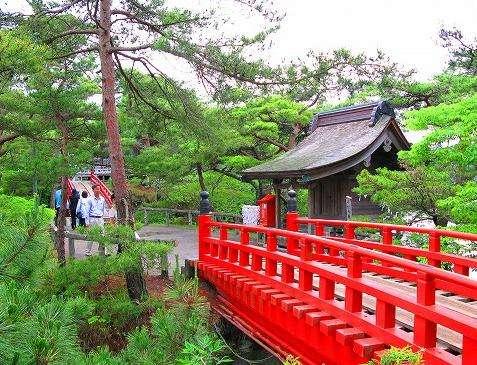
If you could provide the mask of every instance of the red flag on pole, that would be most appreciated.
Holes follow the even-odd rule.
[[[95,175],[93,170],[90,170],[90,180],[92,185],[98,185],[100,189],[100,193],[103,197],[108,205],[111,206],[112,204],[111,193],[110,191],[104,183],[100,180],[98,176]]]

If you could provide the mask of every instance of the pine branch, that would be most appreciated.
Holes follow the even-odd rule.
[[[258,135],[257,133],[252,133],[252,137],[253,136],[258,139],[269,143],[277,147],[284,152],[289,151],[289,148],[283,144],[268,137]]]
[[[48,43],[52,42],[60,38],[66,37],[70,35],[79,35],[83,34],[92,35],[98,35],[98,30],[94,29],[71,29],[69,30],[58,34],[46,40],[47,44]]]
[[[57,56],[55,56],[48,59],[50,60],[54,60],[58,59],[67,58],[71,56],[83,53],[88,53],[94,51],[99,51],[99,48],[95,46],[96,47],[91,47],[78,50],[74,51],[64,54]]]
[[[148,49],[153,47],[153,44],[145,44],[143,45],[127,47],[111,47],[109,51],[112,53],[117,52],[132,52],[140,50]]]

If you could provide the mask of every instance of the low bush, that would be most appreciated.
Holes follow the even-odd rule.
[[[107,227],[104,236],[100,231],[93,229],[88,230],[88,238],[109,245],[121,243],[123,253],[109,257],[93,257],[82,260],[71,260],[63,267],[59,267],[52,253],[52,242],[48,232],[48,224],[53,214],[33,201],[18,199],[7,199],[8,203],[0,209],[4,218],[0,223],[2,230],[0,249],[0,364],[39,364],[43,365],[70,364],[128,364],[217,364],[226,362],[223,343],[215,335],[211,328],[209,306],[199,294],[197,281],[187,281],[175,271],[175,281],[168,284],[171,288],[164,291],[156,287],[151,290],[154,295],[137,302],[128,298],[123,272],[139,267],[161,271],[164,267],[165,255],[172,249],[170,244],[136,240],[133,231],[127,227]]]

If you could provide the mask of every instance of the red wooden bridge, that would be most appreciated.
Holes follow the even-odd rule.
[[[361,364],[372,358],[379,358],[380,352],[391,346],[401,347],[409,345],[415,350],[422,349],[426,365],[436,364],[477,365],[477,282],[469,278],[469,270],[477,268],[477,260],[442,252],[440,246],[442,240],[464,240],[477,242],[477,235],[443,230],[384,224],[301,218],[296,212],[296,194],[290,191],[285,230],[213,221],[209,214],[210,206],[207,192],[201,193],[201,214],[198,219],[199,243],[198,274],[216,288],[217,296],[214,306],[216,310],[243,329],[281,358],[289,354],[298,356],[303,364]],[[393,244],[394,235],[412,233],[427,238],[428,250]],[[359,233],[364,229],[373,229],[379,234],[380,240],[370,240]],[[324,236],[330,227],[343,229],[342,236]],[[313,233],[301,233],[304,228]]]

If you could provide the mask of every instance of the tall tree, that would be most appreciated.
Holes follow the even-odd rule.
[[[265,75],[269,69],[255,62],[247,62],[241,54],[245,47],[261,42],[269,30],[251,38],[238,37],[234,39],[225,38],[204,40],[200,35],[208,27],[218,26],[223,20],[213,16],[213,9],[203,14],[195,14],[190,11],[167,7],[164,1],[142,1],[130,0],[119,3],[112,8],[112,0],[71,0],[62,2],[34,1],[30,2],[35,14],[26,20],[32,23],[38,22],[47,27],[51,20],[62,15],[66,25],[71,24],[71,28],[59,32],[50,28],[51,34],[49,38],[43,38],[46,43],[62,43],[68,45],[72,38],[87,39],[85,47],[64,52],[65,47],[54,47],[59,52],[51,58],[63,59],[80,54],[98,53],[101,74],[103,117],[107,132],[112,171],[112,177],[119,222],[126,223],[126,213],[128,209],[128,193],[123,153],[120,142],[120,135],[115,97],[116,79],[116,69],[121,73],[138,98],[150,105],[125,72],[120,58],[140,63],[147,71],[155,67],[148,58],[135,55],[139,51],[154,50],[163,55],[168,54],[187,61],[193,67],[203,80],[220,82],[227,78],[260,85],[268,85],[270,81],[255,81],[259,74]],[[144,293],[144,281],[140,275],[127,275],[130,293],[136,300]],[[274,22],[274,14],[266,10],[261,1],[250,1],[245,3],[237,1],[232,3],[250,8],[257,14],[262,15]],[[24,24],[24,16],[16,16],[18,23]],[[10,26],[13,18],[8,16],[5,22]],[[153,42],[136,42],[141,38],[145,40],[150,38]]]
[[[66,212],[67,186],[67,179],[72,173],[72,169],[76,169],[84,162],[84,153],[72,154],[69,148],[90,142],[97,130],[90,120],[98,116],[98,110],[93,103],[86,102],[89,97],[98,92],[96,85],[83,77],[84,70],[87,66],[82,61],[76,62],[59,62],[52,60],[42,63],[42,68],[31,70],[23,80],[18,76],[11,78],[10,87],[4,90],[0,95],[0,130],[8,130],[13,139],[23,138],[33,142],[32,154],[36,154],[38,149],[46,148],[52,150],[57,156],[55,170],[57,174],[56,179],[60,176],[63,193],[63,199],[58,219],[58,231],[56,245],[59,260],[61,264],[65,264],[65,251],[64,247]],[[5,47],[12,47],[10,35],[21,35],[20,29],[3,32]],[[37,51],[41,50],[44,54],[40,56],[44,61],[48,59],[50,50],[45,47],[40,47]],[[93,158],[89,154],[88,163]],[[24,45],[27,36],[20,44]],[[92,151],[88,147],[85,151]],[[8,52],[4,55],[8,58]]]
[[[413,145],[409,151],[403,151],[398,155],[405,171],[395,172],[380,168],[374,175],[365,170],[358,177],[359,187],[355,190],[362,195],[372,195],[372,200],[402,214],[417,213],[417,217],[432,219],[436,225],[445,226],[449,220],[453,219],[462,224],[475,224],[471,214],[473,207],[459,204],[476,192],[475,185],[477,159],[477,94],[449,103],[443,103],[418,110],[409,111],[405,116],[404,122],[410,128],[420,130],[430,129],[432,131],[421,141]]]
[[[450,57],[449,60],[449,68],[453,71],[465,74],[477,76],[477,38],[474,38],[473,41],[466,39],[460,30],[456,28],[452,29],[441,28],[439,36],[442,41],[442,45],[448,49]]]

